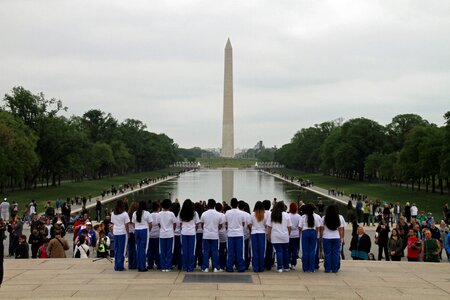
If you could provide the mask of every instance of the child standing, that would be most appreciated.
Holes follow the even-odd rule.
[[[174,231],[176,224],[176,218],[173,212],[169,211],[171,204],[171,199],[166,199],[161,202],[162,211],[158,215],[156,224],[159,224],[160,232],[159,230],[160,242],[160,259],[161,267],[163,272],[167,272],[171,271],[172,267],[173,247],[174,235]]]

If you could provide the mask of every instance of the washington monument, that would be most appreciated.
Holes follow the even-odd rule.
[[[229,38],[226,43],[225,52],[224,81],[224,87],[223,110],[223,127],[222,146],[222,150],[221,157],[234,157],[234,133],[233,100],[233,73],[232,52],[232,48],[231,43]]]

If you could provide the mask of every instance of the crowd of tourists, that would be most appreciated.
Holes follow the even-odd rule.
[[[378,247],[378,260],[386,259],[384,260],[400,261],[406,254],[407,261],[416,261],[437,262],[441,261],[443,252],[446,253],[447,258],[450,262],[450,239],[449,230],[450,212],[448,204],[443,205],[443,218],[436,220],[431,212],[426,213],[419,210],[414,202],[411,206],[408,201],[403,208],[398,201],[394,204],[388,203],[381,205],[380,201],[372,201],[368,200],[364,197],[358,195],[355,209],[351,200],[347,206],[347,219],[353,226],[353,237],[350,250],[354,259],[367,259],[370,254],[371,242],[370,238],[364,233],[364,226],[377,226],[374,242]],[[371,254],[374,260],[375,255]],[[362,223],[362,226],[357,225]]]

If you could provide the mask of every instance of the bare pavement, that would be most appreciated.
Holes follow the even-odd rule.
[[[211,299],[217,300],[234,299],[393,299],[450,299],[450,265],[446,264],[366,261],[342,261],[341,270],[336,274],[324,273],[322,269],[315,273],[304,273],[298,270],[285,273],[277,273],[273,271],[261,273],[232,273],[237,283],[223,283],[222,276],[230,273],[189,273],[214,282],[206,283],[189,283],[183,282],[188,273],[178,272],[163,273],[159,271],[150,271],[142,274],[135,271],[115,272],[111,263],[106,260],[94,262],[90,259],[48,259],[44,260],[5,260],[5,279],[0,291],[0,299],[48,299],[52,298],[65,299],[143,299],[194,300]],[[243,283],[243,278],[251,279],[249,283]]]

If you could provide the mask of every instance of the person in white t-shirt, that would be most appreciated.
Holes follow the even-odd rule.
[[[146,264],[147,256],[147,251],[149,239],[148,236],[149,229],[151,228],[152,222],[151,216],[147,209],[146,201],[140,201],[139,206],[137,211],[133,213],[132,218],[132,222],[135,228],[135,234],[137,253],[137,267],[139,272],[144,272],[148,271]]]
[[[202,272],[209,272],[209,258],[211,257],[212,262],[212,266],[215,272],[221,272],[220,265],[218,250],[219,248],[219,230],[223,225],[223,219],[220,213],[215,210],[216,201],[213,199],[209,199],[207,204],[208,210],[203,213],[201,217],[201,221],[203,230],[203,255]]]
[[[157,200],[152,203],[152,213],[150,213],[151,221],[152,225],[149,234],[149,240],[147,252],[147,263],[148,269],[153,269],[155,264],[158,270],[161,270],[159,250],[159,233],[160,229],[157,220],[160,210],[160,204]]]
[[[332,272],[335,273],[339,271],[340,267],[340,260],[341,244],[344,240],[344,230],[346,225],[343,216],[339,215],[338,207],[334,204],[330,204],[327,208],[325,215],[322,219],[322,230],[321,228],[323,242],[324,260],[324,268],[326,273]]]
[[[319,231],[321,224],[321,220],[320,216],[314,213],[314,206],[311,204],[306,204],[304,207],[304,214],[301,218],[299,223],[299,227],[301,232],[302,238],[302,266],[303,272],[315,272],[315,257],[317,245],[317,232]]]
[[[271,214],[271,209],[270,211],[271,205],[271,201],[269,200],[264,200],[263,203],[265,210],[266,230],[266,244],[265,261],[264,265],[266,270],[271,270],[274,264],[274,248],[271,242],[270,241],[270,237],[268,234],[267,220],[268,220]]]
[[[285,211],[286,207],[283,201],[279,201],[274,206],[271,214],[267,220],[266,223],[268,227],[268,231],[269,239],[274,247],[276,252],[277,264],[277,272],[290,272],[289,263],[288,248],[289,242],[289,238],[291,230],[292,225],[291,220],[289,216]]]
[[[238,207],[240,211],[244,213],[244,217],[245,221],[243,229],[244,237],[244,262],[245,270],[248,270],[250,265],[251,258],[250,247],[250,234],[251,214],[249,205],[244,201],[239,199],[238,203]]]
[[[223,225],[219,230],[219,257],[220,267],[221,271],[226,269],[227,257],[227,231],[226,226]],[[220,213],[221,215],[223,224],[227,223],[226,222],[224,210],[224,206],[219,202],[217,202],[215,207],[216,211]]]
[[[300,216],[298,213],[298,207],[296,203],[291,203],[289,207],[289,216],[291,220],[292,226],[291,232],[290,234],[288,252],[291,269],[295,269],[297,262],[298,255],[300,243],[300,235],[299,228]]]
[[[177,199],[171,204],[170,211],[173,212],[176,218],[176,223],[174,231],[174,239],[173,254],[173,258],[172,262],[176,269],[178,270],[182,270],[182,255],[181,234],[181,228],[179,218],[178,218],[181,207],[179,201],[178,203],[178,199]]]
[[[114,271],[124,271],[124,262],[127,240],[128,230],[128,226],[130,221],[128,213],[125,210],[125,206],[123,200],[118,200],[111,216],[111,221],[114,225],[113,229],[114,239],[114,254],[115,252],[114,261]]]
[[[227,211],[225,215],[226,222],[228,230],[227,268],[226,272],[233,272],[233,266],[236,261],[236,269],[240,272],[245,272],[244,253],[244,228],[246,220],[245,212],[240,211],[238,208],[238,201],[236,198],[232,198],[230,204],[232,209]]]
[[[196,228],[200,221],[199,218],[198,213],[195,211],[193,202],[189,199],[186,199],[183,203],[181,210],[178,217],[180,223],[181,231],[182,258],[182,270],[185,272],[193,272],[195,267],[195,252],[196,232]]]
[[[265,255],[266,233],[266,226],[265,209],[263,203],[260,201],[256,201],[251,218],[250,226],[251,232],[252,258],[252,268],[254,272],[264,272],[265,268]]]
[[[161,267],[163,272],[168,272],[172,270],[173,247],[174,235],[174,230],[176,226],[176,218],[173,212],[169,211],[171,204],[171,199],[164,199],[161,204],[162,211],[158,214],[157,219],[157,224],[159,224],[160,232],[160,259]]]

